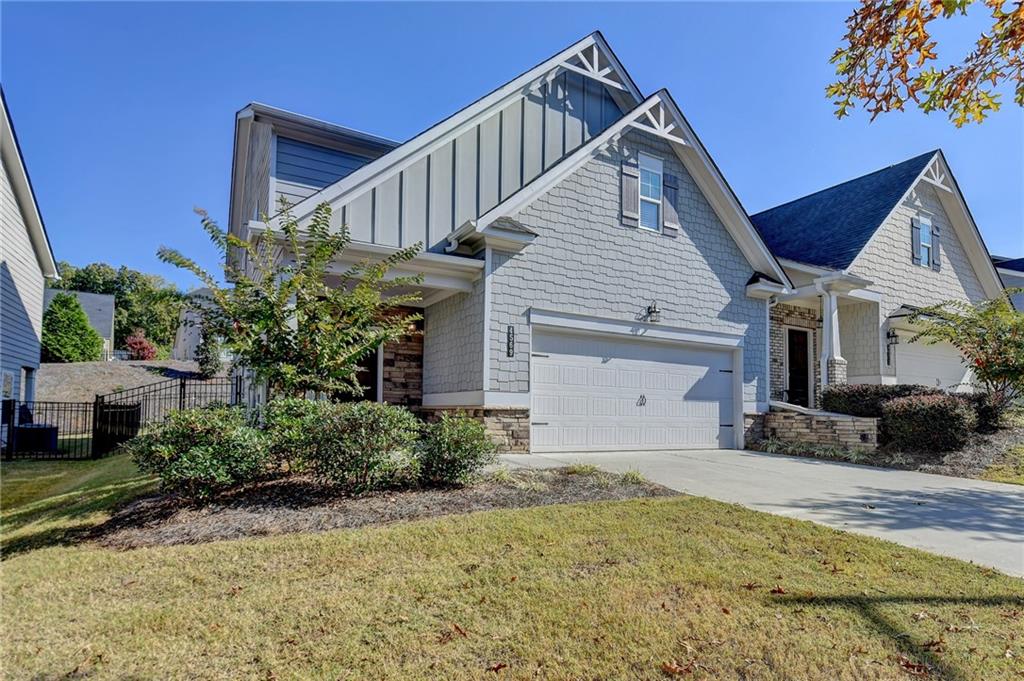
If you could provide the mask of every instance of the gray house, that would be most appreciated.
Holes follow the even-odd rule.
[[[57,268],[5,100],[0,90],[0,158],[2,165],[0,176],[0,398],[11,398],[32,401],[35,395],[35,373],[39,366],[42,316],[45,280],[58,278]]]
[[[54,296],[60,293],[70,294],[76,297],[88,317],[90,325],[103,339],[103,352],[109,355],[114,351],[114,330],[115,296],[106,294],[98,294],[80,291],[72,291],[48,288],[44,295],[44,311],[48,308]]]
[[[402,144],[259,104],[248,105],[236,117],[229,225],[232,233],[244,239],[276,228],[278,198],[285,197],[302,225],[320,203],[330,204],[337,226],[348,225],[354,241],[338,268],[358,259],[383,257],[402,247],[419,243],[423,251],[399,273],[422,274],[422,332],[380,349],[362,371],[371,399],[410,405],[425,412],[461,409],[484,421],[512,449],[542,452],[741,447],[746,425],[789,388],[774,366],[779,359],[780,305],[792,306],[806,329],[806,403],[823,382],[901,380],[880,363],[892,304],[904,304],[885,278],[886,263],[870,253],[886,249],[880,228],[861,243],[863,269],[838,260],[824,266],[775,257],[770,230],[749,217],[669,92],[642,94],[599,32],[593,33]],[[956,206],[896,196],[874,226],[904,221],[906,268],[927,279],[979,271],[965,296],[985,296],[999,282],[972,223],[960,213],[948,222],[937,214]],[[913,263],[911,239],[927,206],[934,225],[947,226],[940,269]],[[945,193],[956,189],[939,153],[917,173]],[[849,347],[865,350],[847,360],[840,353],[840,328],[859,334]]]
[[[1019,288],[1024,289],[1024,257],[1016,259],[997,256],[993,256],[992,260],[1003,282],[1004,286],[1008,289],[1015,289]],[[1018,293],[1010,297],[1018,310],[1024,311],[1024,293]]]

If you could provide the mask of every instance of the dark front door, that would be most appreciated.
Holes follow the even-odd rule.
[[[810,334],[806,331],[797,329],[787,329],[788,394],[787,402],[800,406],[809,407],[809,341]]]

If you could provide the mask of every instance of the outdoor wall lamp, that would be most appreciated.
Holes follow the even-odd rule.
[[[887,365],[892,365],[892,355],[894,346],[898,345],[900,341],[899,337],[896,331],[890,328],[886,334],[886,343]]]
[[[656,301],[651,301],[651,303],[647,306],[646,311],[645,319],[652,323],[656,323],[660,322],[660,318],[661,312],[657,306]]]

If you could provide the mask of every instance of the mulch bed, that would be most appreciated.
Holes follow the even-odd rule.
[[[601,472],[581,473],[566,469],[512,471],[507,477],[492,478],[464,488],[415,490],[374,493],[355,497],[343,495],[332,488],[307,477],[298,476],[250,485],[219,497],[203,506],[192,505],[173,495],[157,495],[141,498],[124,506],[93,532],[91,538],[104,546],[117,549],[129,549],[147,546],[190,544],[298,532],[317,532],[497,509],[530,507],[556,504],[677,495],[673,490],[648,482],[628,482],[618,475]]]
[[[960,477],[977,477],[991,465],[1000,461],[1008,450],[1016,446],[1024,444],[1024,427],[1012,427],[989,434],[974,434],[969,442],[962,450],[944,455],[939,463],[927,463],[916,467],[917,471]]]

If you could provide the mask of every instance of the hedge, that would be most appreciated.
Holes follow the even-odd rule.
[[[895,398],[885,403],[882,408],[881,428],[889,445],[902,451],[917,451],[942,452],[960,449],[967,443],[976,425],[976,415],[969,403],[957,396],[945,394],[928,394]]]
[[[838,413],[861,417],[872,417],[877,418],[882,416],[884,404],[891,400],[910,396],[945,395],[941,389],[920,385],[893,385],[857,384],[855,385],[840,385],[828,386],[824,391],[821,398],[823,410]]]

